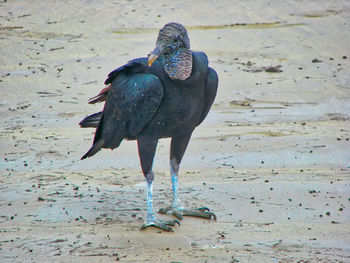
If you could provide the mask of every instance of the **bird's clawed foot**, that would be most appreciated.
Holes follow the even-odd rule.
[[[155,227],[164,230],[164,231],[173,232],[173,228],[169,226],[175,226],[175,224],[181,225],[179,224],[181,223],[177,220],[169,220],[153,219],[152,221],[145,223],[141,226],[140,230],[143,230],[147,228],[148,227]]]
[[[187,209],[177,206],[178,207],[169,206],[165,208],[161,208],[159,211],[160,214],[166,214],[169,212],[180,220],[184,219],[183,218],[183,216],[191,216],[204,218],[209,219],[214,218],[212,219],[216,220],[216,215],[212,212],[210,212],[210,209],[206,207],[203,207],[191,209]]]

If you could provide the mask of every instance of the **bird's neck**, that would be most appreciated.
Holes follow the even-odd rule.
[[[171,79],[181,80],[185,80],[190,77],[192,70],[192,52],[188,49],[182,48],[184,49],[179,49],[166,56],[164,56],[164,58],[163,62],[165,71]]]

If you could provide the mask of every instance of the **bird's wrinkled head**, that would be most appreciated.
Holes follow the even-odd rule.
[[[178,23],[171,22],[167,24],[162,28],[160,29],[156,43],[156,47],[149,55],[148,61],[149,67],[160,55],[164,54],[166,55],[174,52],[181,48],[188,49],[190,48],[190,41],[188,36],[187,31],[184,26]]]

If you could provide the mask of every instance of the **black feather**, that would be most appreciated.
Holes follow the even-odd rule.
[[[86,128],[90,127],[93,128],[97,128],[99,123],[102,116],[102,111],[97,113],[96,113],[89,116],[83,119],[79,124],[81,128]]]
[[[100,140],[94,143],[92,147],[89,150],[81,159],[81,160],[85,159],[94,155],[101,149],[104,142],[103,143],[103,139]]]

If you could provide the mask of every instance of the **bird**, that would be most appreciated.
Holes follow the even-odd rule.
[[[146,183],[147,216],[141,230],[151,227],[155,227],[167,231],[173,231],[173,227],[177,224],[179,225],[184,216],[193,216],[216,220],[216,215],[206,207],[194,208],[183,208],[179,198],[179,187],[178,183],[179,167],[194,130],[206,117],[215,99],[218,87],[218,76],[215,70],[210,67],[207,56],[204,52],[190,50],[190,42],[186,28],[180,23],[171,22],[160,28],[154,50],[146,57],[136,58],[111,72],[105,82],[106,87],[96,96],[91,99],[89,103],[105,102],[103,111],[90,115],[80,122],[80,127],[92,127],[96,128],[93,145],[81,159],[85,159],[94,155],[103,148],[116,149],[123,140],[136,140],[142,170]],[[153,191],[154,175],[152,167],[158,141],[163,138],[171,138],[170,149],[170,170],[173,194],[171,206],[159,209],[158,214],[171,214],[178,219],[172,220],[162,220],[157,217],[153,207]]]

